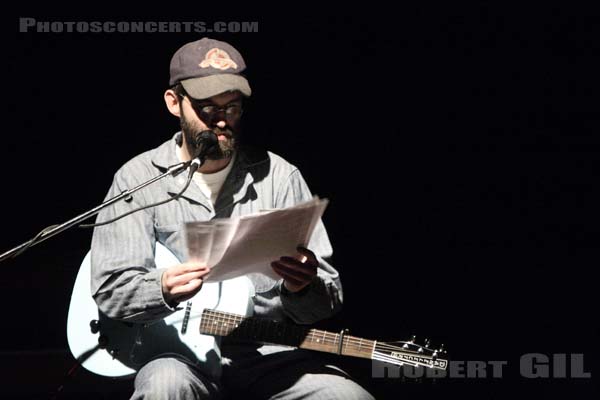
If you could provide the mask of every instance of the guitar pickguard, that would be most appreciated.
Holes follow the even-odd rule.
[[[251,282],[245,277],[236,278],[221,282],[209,283],[204,284],[200,292],[193,298],[186,329],[182,329],[185,313],[185,304],[177,311],[165,318],[150,324],[124,322],[111,319],[99,312],[90,291],[91,267],[89,252],[81,265],[72,293],[67,324],[67,336],[70,349],[73,355],[89,371],[100,375],[114,377],[126,377],[135,374],[138,369],[152,359],[162,354],[179,354],[195,362],[210,375],[217,377],[220,373],[220,358],[219,339],[212,336],[199,334],[202,311],[207,307],[247,315],[251,314],[252,306],[251,295],[253,291]],[[155,259],[157,268],[165,267],[179,263],[176,257],[161,244],[157,242]]]

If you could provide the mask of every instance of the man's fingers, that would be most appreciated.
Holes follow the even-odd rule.
[[[279,263],[289,269],[305,273],[315,274],[317,270],[317,265],[312,263],[302,262],[292,257],[285,256],[280,258]]]
[[[204,277],[210,272],[210,268],[203,264],[197,263],[184,263],[167,268],[163,273],[161,277],[161,282],[162,290],[165,300],[170,304],[174,301],[181,302],[194,296],[201,288]]]
[[[308,282],[305,280],[299,280],[297,279],[293,276],[289,274],[283,269],[280,268],[275,265],[272,264],[274,271],[279,275],[286,281],[287,281],[296,286],[300,286],[305,284]]]
[[[291,268],[284,264],[276,261],[271,263],[271,265],[275,270],[278,273],[294,280],[300,283],[304,283],[311,280],[314,275],[306,270],[300,269]]]
[[[210,272],[210,268],[196,263],[187,263],[168,268],[163,275],[162,280],[162,286],[165,299],[169,302],[173,300],[180,302],[193,297],[201,288],[204,277]]]
[[[189,262],[187,263],[183,263],[175,267],[174,271],[180,274],[197,271],[203,270],[208,268],[208,266],[204,264],[196,262]]]
[[[296,248],[298,252],[301,255],[301,262],[307,262],[318,264],[318,261],[314,253],[310,250],[304,247],[300,246]],[[302,259],[303,257],[304,259],[303,261]]]
[[[204,280],[200,279],[193,279],[185,284],[174,287],[171,291],[171,295],[176,299],[180,297],[185,296],[190,294],[194,295],[201,286]]]
[[[166,283],[168,287],[172,287],[184,285],[191,281],[191,280],[201,278],[207,275],[210,271],[209,269],[205,269],[200,271],[195,272],[191,272],[180,275],[174,276],[169,276]]]

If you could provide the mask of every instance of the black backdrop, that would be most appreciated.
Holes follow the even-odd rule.
[[[541,9],[524,11],[483,7],[461,10],[404,9],[393,15],[382,11],[375,15],[356,12],[354,16],[282,14],[278,17],[221,14],[151,18],[24,12],[3,18],[4,105],[0,163],[2,178],[0,252],[17,245],[48,225],[63,221],[101,202],[117,168],[131,157],[163,142],[179,127],[167,111],[161,97],[167,85],[169,58],[180,45],[203,36],[197,33],[19,33],[18,16],[51,21],[258,21],[258,33],[211,34],[236,46],[244,53],[254,94],[245,107],[245,141],[271,149],[300,167],[313,192],[332,201],[324,217],[335,251],[335,263],[342,275],[345,291],[345,311],[322,325],[335,330],[346,326],[357,336],[382,339],[404,339],[411,333],[445,343],[453,360],[507,360],[502,378],[373,379],[370,361],[343,360],[351,371],[381,399],[410,395],[503,398],[512,393],[584,398],[595,390],[591,379],[526,379],[519,375],[519,358],[526,353],[584,353],[585,371],[597,373],[596,281],[599,230],[600,113],[598,100],[600,56],[599,14],[587,10]],[[60,383],[72,360],[67,352],[65,326],[71,287],[90,242],[90,232],[74,229],[0,265],[3,312],[1,354],[5,394],[44,398]],[[63,398],[76,398],[91,387],[101,395],[128,393],[127,383],[113,383],[82,372],[64,386]]]

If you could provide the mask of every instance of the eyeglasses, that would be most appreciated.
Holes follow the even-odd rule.
[[[203,100],[198,100],[191,98],[184,90],[184,94],[179,95],[183,100],[183,97],[187,97],[193,109],[205,123],[210,123],[217,117],[219,113],[224,112],[225,118],[230,122],[236,122],[241,116],[243,112],[241,104],[236,103],[227,105],[223,107],[219,107],[213,104],[203,103]]]

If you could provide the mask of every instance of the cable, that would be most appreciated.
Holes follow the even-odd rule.
[[[112,219],[105,221],[93,224],[81,224],[77,227],[82,228],[91,228],[106,225],[114,222],[136,212],[161,205],[177,199],[186,191],[192,181],[193,175],[196,170],[200,165],[199,159],[194,159],[190,165],[190,169],[186,183],[182,190],[172,197],[168,199],[164,200],[132,210]]]
[[[43,234],[52,229],[58,226],[58,225],[54,224],[56,225],[51,225],[47,227],[42,230],[34,237],[27,242],[25,246],[23,246],[20,250],[13,254],[10,258],[14,258],[18,256],[34,245],[36,244],[36,243]]]

